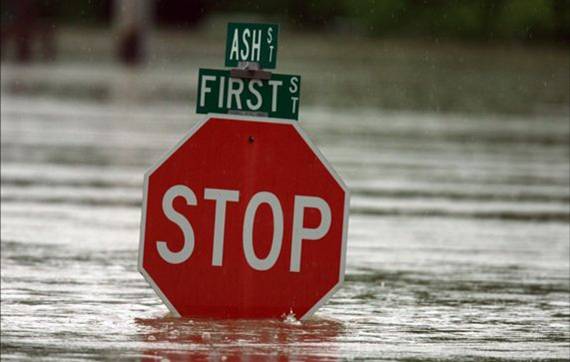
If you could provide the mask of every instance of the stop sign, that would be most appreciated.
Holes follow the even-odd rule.
[[[145,174],[139,258],[139,270],[174,315],[182,316],[225,318],[254,318],[277,317],[293,312],[298,318],[307,318],[343,284],[349,200],[348,189],[296,122],[283,120],[258,120],[235,116],[210,116],[200,122],[157,164]]]

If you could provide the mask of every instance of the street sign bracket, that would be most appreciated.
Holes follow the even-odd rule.
[[[241,78],[254,79],[267,80],[271,79],[272,72],[261,70],[260,64],[256,62],[240,61],[238,64],[238,68],[231,69],[230,74],[232,78]]]
[[[264,112],[245,111],[241,110],[228,110],[228,114],[239,115],[245,116],[264,117],[268,117],[268,113]]]

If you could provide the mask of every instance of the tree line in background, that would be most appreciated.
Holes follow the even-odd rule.
[[[213,13],[251,13],[269,16],[303,31],[309,30],[358,32],[364,35],[400,37],[445,38],[482,41],[494,40],[549,41],[570,42],[570,0],[356,0],[247,0],[243,1],[225,0],[153,0],[153,15],[158,26],[193,27]],[[58,24],[71,24],[94,25],[109,23],[112,15],[113,0],[36,0],[38,14]],[[1,0],[2,22],[10,22],[12,14],[11,4],[19,0]]]

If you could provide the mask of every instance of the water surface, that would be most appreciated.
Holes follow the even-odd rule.
[[[143,78],[114,69],[80,67],[76,74],[91,75],[107,85],[118,75],[138,86],[134,91],[111,85],[105,101],[90,93],[77,96],[48,79],[51,88],[40,92],[29,91],[34,78],[56,77],[58,68],[68,77],[63,82],[89,83],[89,79],[75,79],[73,66],[21,68],[3,65],[1,108],[1,357],[14,360],[115,359],[227,360],[462,359],[568,359],[570,352],[570,223],[570,156],[568,115],[554,112],[503,115],[388,111],[376,107],[334,108],[311,101],[301,106],[301,123],[352,189],[346,283],[339,293],[308,321],[217,321],[173,318],[136,269],[143,173],[198,120],[190,102],[146,102],[142,85],[153,84],[152,71]],[[172,74],[167,72],[157,79],[169,84]]]

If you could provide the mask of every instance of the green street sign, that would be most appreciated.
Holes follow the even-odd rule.
[[[199,69],[198,93],[196,111],[198,113],[231,113],[273,117],[274,118],[298,119],[301,76],[296,75],[272,74],[270,79],[266,80],[254,79],[232,78],[229,70]]]
[[[225,65],[227,67],[238,67],[240,62],[258,62],[261,68],[270,69],[274,69],[276,65],[278,34],[278,25],[274,24],[238,23],[229,23],[227,30]]]

